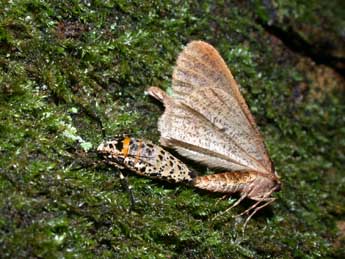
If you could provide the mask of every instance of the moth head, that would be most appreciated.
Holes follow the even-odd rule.
[[[248,197],[254,200],[263,200],[270,199],[271,194],[274,192],[280,191],[281,187],[281,183],[278,177],[272,176],[258,175],[255,179],[250,186],[250,191],[248,191]]]
[[[107,161],[111,161],[115,162],[116,161],[120,158],[123,157],[123,148],[124,144],[123,143],[125,138],[117,138],[115,139],[110,141],[106,141],[100,144],[97,149],[97,153],[105,160]]]

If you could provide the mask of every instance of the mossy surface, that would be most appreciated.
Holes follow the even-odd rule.
[[[264,23],[270,23],[270,6],[254,1],[249,4],[225,1],[180,1],[28,1],[7,1],[0,3],[0,125],[0,253],[2,258],[315,258],[344,257],[345,187],[345,108],[344,79],[327,66],[315,64],[312,60],[290,50],[278,39],[266,31]],[[176,186],[127,173],[137,204],[132,210],[129,196],[121,184],[118,170],[100,164],[93,150],[105,138],[124,133],[158,142],[157,120],[163,109],[159,104],[144,94],[146,88],[151,85],[158,85],[165,89],[169,89],[173,66],[177,55],[184,45],[194,38],[210,42],[218,49],[231,69],[256,119],[283,183],[282,191],[276,194],[276,202],[256,215],[249,223],[243,236],[241,230],[243,219],[231,217],[251,205],[249,201],[213,221],[213,217],[227,208],[233,200],[217,200],[222,196],[197,191],[186,186]],[[320,10],[315,14],[296,1],[276,1],[275,12],[280,18],[288,15],[290,20],[307,24],[313,21],[315,26],[328,22],[344,28],[343,13],[333,5]],[[336,29],[331,33],[342,39],[344,31]],[[317,15],[325,11],[321,21]],[[320,26],[321,31],[328,26]]]

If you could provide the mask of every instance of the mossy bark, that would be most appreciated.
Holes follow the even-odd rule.
[[[0,2],[0,107],[0,253],[2,258],[109,258],[293,258],[344,257],[345,181],[343,170],[345,162],[345,109],[344,78],[339,74],[344,66],[344,45],[337,42],[344,39],[344,13],[339,11],[336,4],[325,5],[318,1],[302,4],[295,1],[255,1],[245,4],[240,1],[181,1],[82,1],[31,1]],[[93,149],[105,138],[124,133],[158,142],[157,121],[163,107],[143,93],[148,86],[157,85],[169,90],[172,69],[177,55],[184,45],[195,38],[208,41],[219,50],[235,76],[264,136],[272,158],[282,179],[283,186],[276,202],[257,215],[250,222],[243,237],[241,231],[241,218],[231,217],[249,206],[248,202],[212,222],[214,215],[226,209],[233,200],[218,200],[220,196],[144,178],[127,173],[137,201],[135,208],[131,208],[130,198],[121,185],[117,170],[100,164]],[[310,47],[316,46],[313,52],[297,48],[286,41],[292,30],[306,41]],[[336,58],[336,62],[320,62],[314,55],[325,51],[324,41],[334,41],[332,49],[326,49],[327,57]],[[185,160],[192,167],[197,165]]]

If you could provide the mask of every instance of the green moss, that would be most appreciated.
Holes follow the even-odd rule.
[[[344,252],[332,242],[337,238],[336,222],[344,220],[345,207],[344,203],[345,187],[342,170],[345,161],[343,81],[333,81],[337,88],[324,90],[319,98],[313,97],[311,85],[321,83],[308,76],[314,71],[299,71],[294,64],[302,57],[288,51],[285,46],[278,44],[254,19],[267,15],[267,10],[259,3],[246,4],[205,1],[200,2],[96,1],[83,3],[54,1],[31,1],[0,3],[5,12],[0,16],[0,250],[2,257],[85,258],[103,257],[136,258],[290,258],[301,257],[310,258],[342,256]],[[127,173],[136,201],[135,207],[131,209],[131,202],[119,179],[117,170],[99,164],[92,149],[87,153],[88,148],[97,146],[105,137],[109,138],[117,134],[128,133],[157,142],[159,136],[156,124],[163,108],[143,93],[148,86],[155,85],[168,89],[175,59],[182,46],[192,39],[203,39],[215,45],[231,68],[258,122],[283,183],[283,188],[274,204],[257,215],[250,221],[243,237],[241,230],[243,218],[233,217],[251,204],[245,203],[232,211],[213,220],[214,216],[228,208],[234,199],[219,200],[220,196],[194,190],[186,186],[177,186],[147,179]],[[279,20],[291,15],[297,22],[322,21],[316,19],[307,5],[291,1],[278,1]],[[339,17],[337,8],[327,7],[325,15]],[[304,84],[310,87],[306,92],[300,87]]]

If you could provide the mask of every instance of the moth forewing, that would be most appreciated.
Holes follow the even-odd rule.
[[[152,96],[160,98],[166,108],[164,113],[159,120],[158,127],[161,134],[161,144],[174,148],[181,154],[191,159],[202,163],[212,168],[221,168],[234,171],[245,170],[260,171],[264,173],[269,173],[263,164],[253,156],[258,152],[252,149],[249,144],[246,144],[246,151],[243,147],[243,143],[249,135],[249,132],[234,130],[231,135],[226,133],[229,124],[227,121],[224,127],[221,125],[217,126],[215,122],[222,123],[222,121],[217,115],[213,120],[209,119],[195,108],[195,110],[187,104],[179,102],[168,96],[160,89],[156,87],[152,87],[147,90]],[[209,104],[210,112],[212,112],[212,105]],[[248,150],[253,153],[248,155]],[[214,112],[214,114],[219,114],[219,112]]]
[[[212,46],[204,42],[196,41],[188,44],[178,57],[173,75],[172,88],[173,92],[171,98],[158,92],[158,88],[151,88],[147,91],[155,97],[159,96],[159,100],[163,101],[166,108],[165,112],[159,121],[159,128],[163,142],[168,143],[172,139],[188,144],[195,143],[195,139],[190,138],[185,132],[190,135],[195,133],[198,140],[207,143],[202,147],[227,156],[236,164],[241,164],[251,170],[255,170],[270,174],[271,164],[264,143],[253,118],[240,92],[237,84],[222,58]],[[218,165],[231,171],[235,168]],[[197,119],[201,125],[194,125]],[[178,146],[169,146],[174,148],[178,150]],[[213,139],[209,141],[211,135]]]

